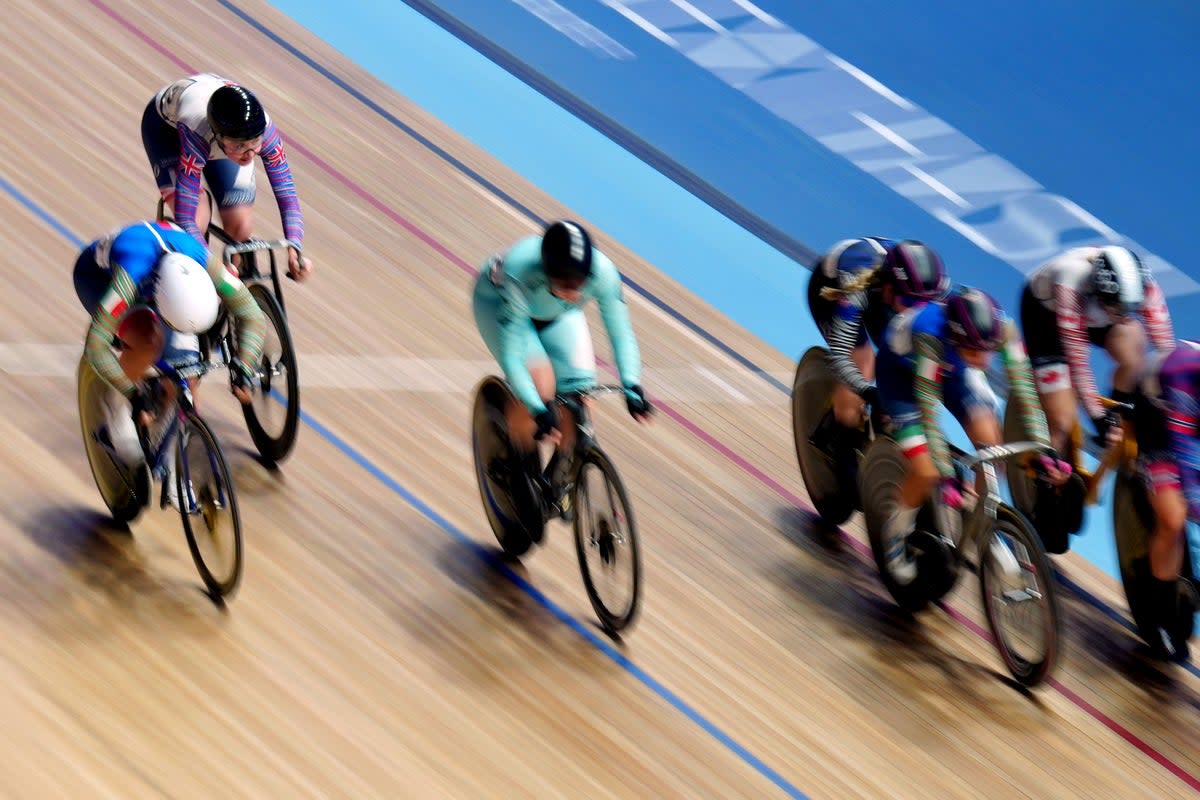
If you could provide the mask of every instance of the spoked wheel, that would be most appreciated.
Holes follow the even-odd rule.
[[[1153,611],[1148,550],[1149,539],[1153,529],[1154,515],[1142,480],[1136,475],[1120,474],[1114,484],[1113,512],[1117,554],[1123,587],[1139,636],[1150,645],[1157,646],[1159,621]],[[1176,634],[1185,641],[1194,634],[1195,615],[1184,610],[1176,622]],[[1194,576],[1191,552],[1185,541],[1183,576]]]
[[[300,411],[300,395],[296,357],[286,318],[274,294],[264,285],[256,283],[249,287],[252,296],[263,312],[267,323],[262,355],[255,367],[260,386],[251,404],[242,406],[250,436],[265,462],[274,463],[282,460],[289,455],[296,441]]]
[[[909,583],[899,583],[887,565],[884,527],[896,507],[900,488],[908,469],[907,460],[894,440],[887,437],[879,437],[870,444],[863,459],[859,478],[865,524],[873,555],[883,583],[899,606],[911,612],[922,610],[930,600],[929,588],[920,573]],[[916,559],[918,554],[910,549],[908,558]]]
[[[207,588],[216,596],[224,598],[234,593],[241,577],[243,548],[241,525],[236,493],[230,470],[219,444],[207,423],[197,415],[188,413],[180,429],[175,473],[182,523],[193,560]]]
[[[808,494],[818,514],[823,521],[831,525],[838,525],[846,521],[858,505],[858,495],[855,487],[840,481],[833,457],[814,446],[810,440],[821,424],[837,424],[831,417],[831,401],[835,379],[828,365],[828,351],[821,347],[812,347],[801,358],[797,369],[791,397],[794,442],[798,460]],[[850,458],[857,458],[852,454],[846,454]]]
[[[539,501],[527,476],[521,472],[509,440],[504,410],[513,397],[505,382],[490,375],[480,383],[476,390],[472,416],[472,447],[476,474],[482,502],[492,530],[506,555],[516,558],[526,553],[535,541],[540,541],[545,528]],[[514,485],[522,496],[514,496]]]
[[[1034,529],[1021,514],[1005,504],[998,506],[994,533],[980,555],[979,576],[985,612],[998,652],[1014,679],[1026,687],[1040,684],[1054,669],[1061,655],[1061,617],[1051,564]]]
[[[635,521],[625,488],[612,462],[598,447],[591,447],[580,459],[572,489],[573,526],[576,548],[585,589],[598,619],[607,631],[617,633],[629,627],[638,613],[641,585],[641,561]]]
[[[78,402],[82,437],[93,477],[103,500],[117,522],[129,522],[134,520],[149,501],[151,490],[150,470],[143,462],[134,467],[127,466],[104,440],[106,433],[101,430],[105,420],[103,405],[106,395],[111,391],[108,385],[87,362],[85,357],[80,361],[77,371]]]

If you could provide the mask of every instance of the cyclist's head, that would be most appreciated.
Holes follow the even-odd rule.
[[[942,261],[935,251],[919,241],[907,240],[898,243],[887,252],[881,265],[880,276],[882,284],[893,286],[897,298],[905,298],[918,301],[930,301],[942,299],[950,286]]]
[[[263,135],[267,124],[265,111],[253,93],[239,85],[224,85],[217,89],[210,98],[207,112],[208,122],[215,136],[220,139],[243,141],[255,139]]]
[[[1092,260],[1094,266],[1092,279],[1096,299],[1108,312],[1117,316],[1126,316],[1141,310],[1145,297],[1146,271],[1139,257],[1127,248],[1116,246],[1103,247]]]
[[[210,329],[216,321],[219,310],[219,300],[215,286],[204,265],[181,253],[169,252],[159,258],[153,285],[152,298],[155,309],[169,327],[182,333],[201,333]]]
[[[1004,316],[1002,310],[988,294],[976,288],[961,286],[952,291],[946,301],[945,311],[950,344],[959,350],[982,351],[994,351],[1002,346],[1004,339]]]
[[[569,220],[560,220],[550,224],[544,232],[541,245],[541,259],[546,275],[554,284],[567,289],[577,289],[590,277],[592,269],[593,251],[590,237],[586,230],[577,223]]]

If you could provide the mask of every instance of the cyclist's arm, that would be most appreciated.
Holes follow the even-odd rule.
[[[864,377],[853,359],[852,354],[858,344],[864,325],[864,315],[868,300],[868,295],[865,290],[838,299],[829,333],[830,359],[831,368],[837,379],[861,395],[872,386]]]
[[[269,122],[264,132],[264,138],[260,153],[280,212],[282,224],[286,237],[298,243],[303,243],[304,231],[303,218],[293,178],[287,159],[281,135],[273,122]]]
[[[1015,403],[1023,421],[1024,427],[1031,440],[1049,447],[1050,441],[1048,426],[1044,412],[1038,400],[1030,363],[1022,339],[1017,331],[1015,323],[1010,319],[1005,321],[1005,341],[1001,353],[1009,387],[1008,403]]]
[[[597,302],[602,320],[612,345],[617,368],[623,385],[629,387],[640,385],[641,381],[640,376],[641,365],[639,348],[632,326],[619,273],[613,268],[606,274],[598,275]]]
[[[177,224],[199,241],[204,244],[204,232],[200,231],[197,221],[197,213],[200,200],[202,171],[207,161],[210,146],[206,139],[180,122],[177,127],[179,133],[181,150],[176,172],[176,186],[174,202],[174,213]]]
[[[85,344],[86,358],[99,376],[127,397],[133,396],[136,386],[126,375],[112,347],[116,334],[120,316],[133,304],[137,294],[136,288],[126,271],[115,264],[112,268],[113,278],[108,289],[101,299],[94,313]]]
[[[1155,349],[1162,352],[1169,352],[1175,347],[1175,340],[1172,323],[1163,292],[1155,280],[1148,278],[1145,290],[1145,298],[1142,310],[1142,314],[1148,336]]]
[[[1055,306],[1059,339],[1068,364],[1072,383],[1080,401],[1091,418],[1096,419],[1104,414],[1088,356],[1088,342],[1082,295],[1073,287],[1057,281],[1054,287]]]
[[[926,333],[919,333],[914,336],[914,394],[925,432],[930,454],[940,474],[945,477],[954,477],[954,472],[949,445],[939,425],[939,414],[943,399],[941,382],[944,362],[944,346],[941,341]]]
[[[267,323],[265,315],[243,282],[225,269],[218,258],[209,261],[209,274],[213,279],[222,302],[234,317],[237,334],[238,348],[237,358],[244,365],[248,366],[258,363],[261,356],[266,333]]]

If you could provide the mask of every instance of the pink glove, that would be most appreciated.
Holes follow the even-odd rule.
[[[963,506],[963,495],[957,479],[953,478],[943,478],[940,483],[939,493],[942,504],[955,510],[961,510]]]

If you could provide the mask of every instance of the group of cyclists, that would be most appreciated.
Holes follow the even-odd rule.
[[[1160,410],[1137,416],[1143,465],[1156,518],[1149,559],[1163,620],[1187,597],[1178,588],[1187,520],[1200,518],[1200,444],[1197,440],[1200,345],[1176,342],[1162,292],[1136,254],[1122,247],[1079,247],[1067,251],[1030,274],[1020,299],[1020,332],[992,297],[976,288],[952,285],[938,253],[919,241],[867,237],[839,242],[814,267],[808,296],[811,313],[827,343],[838,384],[832,401],[837,424],[824,432],[826,448],[856,447],[869,406],[884,412],[909,463],[895,510],[886,525],[887,568],[898,583],[914,580],[917,568],[907,543],[921,507],[933,496],[944,506],[959,507],[968,488],[959,484],[937,416],[944,404],[977,447],[1003,442],[997,400],[985,374],[994,353],[1000,352],[1010,392],[1027,432],[1047,453],[1035,462],[1040,493],[1059,492],[1071,475],[1071,458],[1063,458],[1081,403],[1102,443],[1113,443],[1121,430],[1101,404],[1089,362],[1088,342],[1105,349],[1116,362],[1111,397]],[[199,358],[198,336],[211,328],[223,304],[236,322],[238,347],[232,390],[241,402],[250,403],[266,320],[232,266],[207,248],[210,211],[202,190],[203,178],[227,235],[238,241],[252,237],[256,156],[263,161],[288,239],[303,242],[303,217],[280,133],[252,91],[214,74],[198,74],[167,84],[148,102],[141,122],[143,145],[157,184],[174,222],[139,220],[89,244],[78,257],[73,274],[79,301],[92,316],[85,357],[111,388],[102,435],[127,462],[142,457],[135,428],[156,411],[141,381],[158,357],[176,362]],[[594,298],[612,344],[630,415],[644,423],[654,411],[641,384],[640,355],[617,269],[580,224],[562,219],[485,261],[473,291],[474,322],[516,396],[507,420],[514,445],[532,455],[542,439],[565,451],[575,427],[552,398],[595,383],[596,361],[582,306]],[[1188,642],[1174,630],[1163,630],[1161,654],[1171,659],[1187,659]],[[312,261],[289,252],[289,274],[300,281],[312,274]]]
[[[944,405],[977,448],[1003,442],[997,399],[986,375],[994,352],[1000,353],[1008,383],[1008,395],[1030,439],[1044,446],[1044,454],[1033,462],[1039,495],[1053,504],[1072,475],[1073,454],[1068,453],[1080,403],[1089,415],[1101,448],[1119,443],[1123,428],[1101,403],[1089,358],[1088,342],[1106,350],[1116,363],[1110,394],[1114,401],[1132,407],[1144,474],[1156,520],[1148,551],[1155,617],[1164,621],[1152,646],[1160,657],[1183,662],[1189,655],[1187,632],[1170,622],[1180,618],[1180,604],[1196,604],[1190,584],[1181,579],[1188,519],[1200,519],[1200,443],[1197,438],[1200,344],[1176,342],[1162,292],[1135,252],[1120,246],[1072,248],[1029,274],[1020,300],[1020,331],[992,297],[976,288],[952,284],[938,254],[921,242],[870,237],[840,242],[820,259],[813,272],[808,296],[811,313],[829,348],[829,362],[838,382],[832,400],[835,430],[821,429],[814,444],[830,452],[860,445],[869,406],[890,420],[893,435],[907,459],[907,472],[884,530],[887,570],[901,586],[917,578],[917,562],[908,544],[920,510],[936,492],[937,503],[958,509],[967,490],[956,474],[938,416]],[[1047,546],[1051,552],[1064,552],[1066,546]]]
[[[248,366],[260,359],[266,319],[238,277],[236,267],[208,249],[209,204],[202,201],[205,186],[217,208],[224,233],[235,242],[252,237],[256,157],[262,160],[275,196],[287,240],[303,243],[303,216],[280,133],[253,91],[217,75],[203,72],[163,86],[145,106],[141,124],[143,146],[165,205],[174,221],[142,220],[120,228],[88,244],[77,258],[73,277],[79,302],[93,316],[84,353],[89,364],[110,386],[102,429],[96,433],[126,464],[143,458],[137,431],[156,411],[142,379],[160,357],[177,366],[199,359],[199,336],[211,329],[223,304],[234,319],[238,349],[234,362],[232,390],[242,404],[251,402],[255,372]],[[487,260],[474,290],[474,315],[483,341],[499,363],[520,402],[509,413],[513,442],[532,455],[543,438],[566,451],[575,427],[552,401],[555,393],[594,385],[597,367],[582,305],[595,298],[613,345],[630,415],[647,422],[653,410],[640,383],[640,357],[616,266],[594,246],[586,228],[568,219],[549,224],[541,236],[524,238],[505,253]],[[290,249],[288,275],[302,281],[312,273],[312,261]],[[174,480],[167,481],[169,497],[175,503]]]

